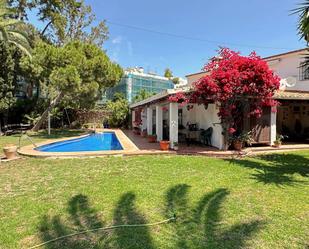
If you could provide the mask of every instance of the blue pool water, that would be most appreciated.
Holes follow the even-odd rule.
[[[123,149],[117,137],[114,132],[105,132],[103,133],[96,133],[88,135],[84,137],[63,141],[48,144],[36,148],[36,150],[44,152],[75,152],[96,151],[119,150]]]

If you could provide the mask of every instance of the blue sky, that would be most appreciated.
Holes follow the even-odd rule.
[[[148,70],[163,74],[164,69],[169,66],[176,76],[182,76],[199,71],[210,57],[214,56],[219,46],[225,46],[238,51],[243,54],[247,54],[254,50],[261,56],[266,56],[304,47],[305,43],[299,40],[296,29],[297,21],[297,16],[290,14],[290,10],[303,0],[222,0],[218,1],[202,0],[182,1],[172,0],[158,0],[154,1],[140,0],[86,0],[86,3],[92,6],[98,20],[107,19],[111,38],[103,45],[110,57],[124,67],[135,66],[141,66]],[[147,32],[136,29],[120,26],[112,23],[133,26],[165,33],[170,33],[186,37],[190,37],[197,40],[186,39],[155,33]],[[208,40],[217,42],[206,42]]]

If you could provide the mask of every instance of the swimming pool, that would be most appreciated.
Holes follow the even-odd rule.
[[[35,150],[43,152],[76,152],[99,151],[119,150],[123,150],[123,149],[115,133],[113,132],[105,132],[101,133],[95,133],[84,136],[84,137],[61,141],[48,144],[37,147]]]

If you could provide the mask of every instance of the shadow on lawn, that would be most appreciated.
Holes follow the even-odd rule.
[[[52,218],[45,216],[43,218],[40,225],[41,239],[44,242],[60,237],[64,235],[88,229],[93,229],[101,227],[106,225],[99,217],[97,213],[94,209],[89,206],[88,198],[83,195],[76,195],[69,201],[68,206],[69,219],[65,221],[59,218],[59,216],[55,216]],[[49,243],[44,247],[49,249],[64,248],[74,248],[78,249],[93,248],[93,245],[98,244],[104,244],[105,240],[105,236],[101,234],[99,237],[97,233],[89,233],[80,235],[63,239],[52,243]]]
[[[246,240],[255,234],[263,226],[264,222],[256,220],[240,223],[227,228],[222,228],[221,206],[225,199],[229,193],[226,189],[218,189],[203,196],[194,208],[189,205],[188,196],[188,192],[191,186],[184,184],[179,184],[169,189],[166,193],[165,198],[166,202],[164,211],[164,215],[169,218],[175,213],[177,214],[177,221],[165,226],[160,229],[169,248],[177,248],[181,249],[192,248],[202,249],[209,248],[229,248],[238,249],[244,247]],[[153,243],[150,232],[148,227],[137,227],[135,228],[122,228],[106,231],[97,231],[63,239],[46,245],[45,248],[50,249],[63,248],[72,249],[100,248],[108,249],[115,248],[119,249],[124,248],[136,248],[151,249],[156,248]],[[88,229],[108,226],[100,217],[95,209],[89,206],[88,198],[83,195],[76,195],[68,202],[68,219],[64,220],[57,216],[52,217],[44,216],[40,225],[40,234],[42,242],[46,242],[64,235]],[[115,207],[113,215],[114,225],[125,224],[143,224],[149,222],[145,218],[137,209],[135,205],[135,194],[131,192],[127,192],[121,196]]]
[[[60,248],[63,249],[79,249],[100,248],[104,249],[113,248],[153,248],[149,232],[147,227],[140,227],[136,228],[120,228],[112,230],[102,231],[96,231],[62,239],[45,245],[45,248],[52,249]],[[45,216],[43,218],[40,225],[40,235],[42,242],[46,242],[64,235],[86,230],[109,226],[100,218],[96,210],[89,206],[88,198],[83,195],[76,195],[68,202],[68,208],[69,218],[66,220],[61,220],[59,216],[55,216],[52,218]],[[137,224],[148,223],[137,210],[134,203],[135,201],[135,195],[129,192],[121,196],[121,197],[114,211],[114,225],[125,224]],[[111,236],[115,234],[115,238]]]
[[[221,206],[225,199],[229,193],[226,189],[218,189],[205,195],[200,199],[195,208],[190,208],[188,204],[188,192],[189,186],[181,184],[173,187],[166,194],[166,204],[167,202],[166,213],[168,217],[172,213],[176,213],[178,217],[177,221],[174,225],[175,241],[175,248],[183,249],[190,248],[198,248],[202,249],[209,248],[231,248],[235,249],[244,247],[245,241],[251,237],[255,233],[262,228],[264,222],[258,220],[254,220],[249,222],[240,223],[226,229],[221,227],[220,224],[224,224],[221,217]]]
[[[304,177],[309,177],[309,158],[301,155],[291,154],[273,154],[271,155],[266,155],[255,157],[260,161],[254,161],[249,159],[229,160],[229,162],[243,167],[255,169],[257,171],[251,177],[256,180],[265,184],[275,184],[279,186],[284,185],[293,185],[299,183],[304,183],[304,181],[296,180],[294,174],[298,174]]]

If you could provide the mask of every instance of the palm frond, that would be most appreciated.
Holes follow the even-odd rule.
[[[3,27],[0,26],[1,40],[4,41],[8,41],[9,37],[8,39],[8,35],[6,31]]]
[[[25,46],[22,44],[18,42],[13,40],[9,40],[9,44],[10,43],[14,45],[18,48],[28,56],[31,58],[32,58],[32,55],[31,55],[29,47]]]
[[[0,40],[4,41],[15,46],[30,57],[31,59],[31,47],[26,33],[25,33],[20,30],[19,31],[20,27],[18,24],[22,23],[22,22],[16,19],[12,18],[12,14],[14,13],[13,9],[7,8],[7,4],[4,0],[0,0]]]
[[[8,30],[7,32],[10,38],[12,39],[19,40],[24,43],[28,44],[30,43],[28,39],[27,34],[21,31],[15,30]]]
[[[292,14],[298,14],[299,16],[298,27],[297,27],[299,35],[301,36],[301,40],[303,37],[308,43],[309,41],[309,0],[306,0],[305,2],[298,4],[300,6],[292,10]]]
[[[22,22],[16,19],[3,19],[1,20],[0,18],[0,27],[4,27],[13,26],[21,23]]]

